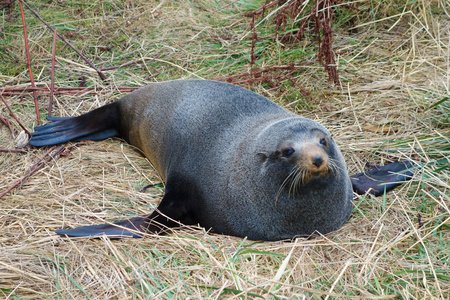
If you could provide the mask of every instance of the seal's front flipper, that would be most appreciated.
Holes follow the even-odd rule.
[[[162,234],[167,228],[180,226],[180,223],[161,213],[158,208],[149,217],[137,217],[112,223],[77,227],[73,229],[59,229],[55,231],[57,234],[72,237],[94,237],[107,236],[113,238],[121,238],[126,237],[139,238],[143,237],[144,233],[151,234]]]
[[[161,202],[156,210],[146,217],[137,217],[113,223],[78,227],[73,229],[62,229],[56,230],[56,234],[72,237],[94,237],[107,236],[113,238],[118,238],[127,237],[138,238],[143,237],[144,233],[151,234],[163,234],[169,228],[178,227],[182,224],[189,225],[196,224],[195,218],[188,208],[190,203],[187,198],[166,188],[166,192]]]
[[[72,237],[99,237],[104,235],[110,237],[114,237],[118,238],[127,237],[139,238],[143,236],[142,232],[146,231],[145,229],[148,223],[148,218],[144,217],[137,217],[130,219],[121,221],[109,224],[105,224],[86,226],[82,226],[72,229],[60,229],[56,230],[56,234]]]
[[[66,118],[50,117],[49,120],[53,120],[55,122],[35,127],[35,132],[31,133],[30,144],[34,146],[42,146],[58,144],[69,141],[92,140],[100,140],[112,137],[119,136],[118,128],[119,122],[119,112],[118,103],[117,102],[101,107],[81,116],[70,118]]]
[[[406,181],[412,178],[418,167],[414,166],[410,161],[402,162],[397,161],[381,167],[376,167],[370,171],[364,172],[351,176],[351,181],[355,192],[361,195],[368,192],[376,196],[382,195],[400,185]]]

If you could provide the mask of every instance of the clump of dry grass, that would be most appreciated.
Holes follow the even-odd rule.
[[[383,197],[354,196],[355,208],[351,219],[338,231],[309,240],[301,239],[290,242],[256,242],[208,233],[201,228],[183,228],[165,236],[149,236],[143,239],[64,239],[52,233],[57,228],[94,224],[146,214],[154,210],[163,192],[155,188],[144,193],[139,190],[147,184],[159,182],[158,176],[138,151],[118,140],[91,142],[72,150],[71,154],[54,160],[0,200],[0,294],[9,299],[34,298],[138,299],[261,298],[285,299],[308,298],[358,298],[446,299],[450,293],[449,137],[449,86],[450,20],[443,10],[444,1],[421,1],[407,5],[400,1],[355,1],[361,12],[356,14],[358,33],[342,24],[335,29],[335,47],[343,89],[330,87],[320,65],[315,62],[313,44],[307,39],[294,49],[275,40],[262,39],[256,44],[260,67],[293,63],[300,68],[293,76],[297,82],[310,92],[314,100],[307,102],[302,99],[295,87],[285,83],[275,87],[262,83],[251,85],[252,89],[301,114],[320,121],[332,131],[345,156],[350,174],[362,171],[367,163],[383,163],[392,159],[411,159],[424,168],[413,180]],[[253,2],[235,1],[219,2],[205,0],[196,2],[112,1],[91,4],[74,2],[33,3],[34,8],[101,68],[144,58],[153,58],[142,63],[106,72],[110,79],[105,83],[71,51],[58,42],[56,86],[76,86],[85,75],[87,85],[106,89],[102,93],[56,95],[53,116],[76,115],[115,100],[120,96],[113,87],[145,85],[148,81],[181,78],[218,78],[247,72],[250,47],[248,21],[241,14],[257,7]],[[0,89],[29,85],[17,7],[10,16],[2,15],[2,28]],[[27,12],[32,64],[38,85],[49,85],[52,35]],[[25,175],[46,149],[30,149],[26,154],[0,153],[0,192]],[[32,96],[25,94],[4,97],[19,118],[29,130],[36,125]],[[15,148],[13,138],[6,126],[0,125],[0,148]],[[272,30],[269,23],[260,22],[259,37]],[[7,117],[6,107],[0,105],[0,116]],[[342,13],[337,21],[356,17]],[[45,107],[48,96],[40,96],[41,107]],[[21,129],[12,122],[15,133]]]

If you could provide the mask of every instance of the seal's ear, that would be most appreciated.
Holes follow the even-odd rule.
[[[265,162],[268,158],[269,157],[269,153],[267,152],[261,152],[257,153],[257,155],[260,159],[261,162]]]

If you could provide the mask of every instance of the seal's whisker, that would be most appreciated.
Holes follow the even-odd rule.
[[[289,196],[295,197],[294,196],[298,193],[298,190],[300,186],[305,184],[309,179],[310,175],[311,176],[309,171],[304,169],[298,168],[298,169],[291,183],[289,190]]]
[[[278,200],[278,199],[282,192],[282,191],[286,186],[291,177],[294,176],[295,179],[296,173],[298,173],[300,169],[300,167],[296,166],[291,170],[291,172],[290,173],[283,182],[278,190],[275,201],[276,204]]]
[[[333,175],[337,175],[339,180],[342,172],[346,173],[344,171],[334,159],[330,159],[329,162],[329,167]]]
[[[295,182],[299,180],[298,179],[299,174],[303,171],[299,168],[301,167],[296,167],[295,169],[294,167],[293,173],[292,171],[293,176],[292,180],[290,182],[288,192],[289,197],[292,197],[294,194],[295,196]]]

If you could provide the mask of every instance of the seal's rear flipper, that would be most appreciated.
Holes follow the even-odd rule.
[[[361,195],[368,192],[376,196],[379,196],[395,188],[413,177],[414,174],[418,167],[414,166],[410,161],[402,162],[396,161],[398,162],[391,163],[381,167],[376,167],[370,171],[364,172],[351,176],[351,181],[355,192]]]
[[[117,102],[101,107],[81,116],[70,118],[49,117],[48,119],[55,122],[40,126],[34,127],[35,132],[31,133],[30,144],[34,146],[41,146],[52,145],[70,141],[93,140],[100,140],[112,137],[119,136],[118,129],[119,111]]]

